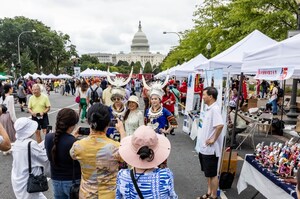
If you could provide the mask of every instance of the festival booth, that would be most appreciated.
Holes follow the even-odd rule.
[[[172,71],[177,70],[175,69],[181,65],[177,65],[171,68],[161,72],[154,76],[156,79],[165,78],[168,74],[170,77],[170,72],[174,72]]]
[[[216,77],[220,78],[220,71],[221,69],[222,76],[217,88],[220,94],[218,101],[220,107],[224,107],[228,103],[229,91],[229,77],[234,74],[240,74],[241,72],[242,63],[244,52],[248,51],[252,51],[263,47],[269,45],[277,43],[276,41],[270,38],[259,31],[255,30],[244,38],[226,50],[222,52],[214,57],[206,61],[201,63],[197,63],[195,68],[198,72],[201,71],[204,73],[204,79],[212,79],[216,82]],[[183,127],[183,131],[189,133],[192,139],[196,139],[198,130],[199,129],[197,125],[190,123],[194,121],[186,114],[185,121]],[[224,100],[222,101],[223,86],[222,82],[223,76],[227,77],[226,85],[226,89],[224,93]],[[204,88],[211,85],[211,80],[207,81],[204,81]],[[188,93],[193,93],[194,86],[190,86],[190,91],[188,88]],[[192,104],[193,97],[191,96],[187,102],[187,104]],[[193,111],[187,105],[186,112]],[[226,113],[224,112],[223,116],[226,122]],[[194,78],[194,75],[190,75],[189,77]],[[203,102],[201,106],[203,108]],[[192,80],[188,80],[189,82]],[[216,84],[214,85],[216,88]]]
[[[251,184],[256,189],[263,195],[268,198],[297,198],[295,190],[296,188],[295,184],[290,182],[291,180],[300,167],[299,150],[300,152],[300,144],[291,140],[286,143],[273,143],[268,146],[260,143],[256,146],[255,155],[247,155],[245,159],[237,186],[239,194]],[[299,77],[300,73],[300,34],[272,45],[267,46],[256,51],[245,53],[241,70],[243,72],[255,72],[257,79],[276,80],[284,80],[293,77]]]
[[[97,70],[88,68],[79,74],[81,75],[79,76],[84,77],[93,77],[91,76],[103,77],[107,76],[108,72],[106,71]],[[111,73],[109,73],[109,76],[116,76],[115,74]]]
[[[195,67],[200,63],[202,63],[208,60],[208,59],[201,54],[200,54],[195,57],[181,65],[176,67],[173,71],[170,71],[170,76],[182,77],[188,77],[189,73],[193,73],[195,71]]]

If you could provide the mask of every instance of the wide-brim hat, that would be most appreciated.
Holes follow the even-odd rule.
[[[135,102],[139,108],[139,98],[137,96],[131,95],[133,96],[130,96],[127,102],[127,106],[128,106],[128,102]]]
[[[16,139],[21,140],[31,137],[34,134],[38,127],[38,123],[37,122],[25,117],[20,117],[22,118],[17,119],[15,123],[14,122],[14,127],[16,131]]]
[[[167,159],[170,153],[171,149],[171,145],[169,140],[163,135],[158,134],[154,131],[152,127],[142,125],[136,129],[133,135],[125,137],[121,141],[119,149],[119,153],[123,160],[132,166],[137,168],[146,169],[154,168],[158,166]],[[139,149],[144,146],[147,146],[154,151],[154,157],[152,161],[148,161],[147,159],[142,160],[138,154]]]

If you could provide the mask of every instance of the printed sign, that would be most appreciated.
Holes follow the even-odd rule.
[[[256,79],[273,80],[283,80],[288,79],[292,76],[294,72],[294,68],[290,67],[284,67],[282,68],[274,68],[262,69],[258,69],[258,70],[255,77],[253,78]]]

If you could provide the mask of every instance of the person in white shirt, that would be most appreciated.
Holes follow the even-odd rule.
[[[16,117],[15,109],[14,104],[14,98],[12,94],[13,92],[13,88],[11,84],[5,84],[3,93],[0,99],[1,110],[2,114],[0,116],[0,123],[2,124],[8,135],[11,143],[12,143],[16,140],[15,136],[15,132],[16,133],[13,125],[17,118]],[[11,153],[11,151],[10,151],[3,152],[3,155],[7,155]]]
[[[218,180],[217,172],[218,168],[218,161],[220,156],[221,156],[223,136],[221,134],[224,124],[221,113],[221,110],[216,101],[218,94],[217,89],[213,87],[208,87],[204,89],[203,96],[204,103],[208,106],[205,111],[202,115],[200,119],[202,119],[202,124],[198,133],[197,139],[196,150],[199,154],[199,158],[201,166],[201,170],[205,172],[204,173],[208,183],[208,191],[202,196],[196,199],[203,199],[208,198],[212,199],[217,198]]]
[[[37,129],[38,123],[28,118],[23,117],[16,120],[14,126],[16,130],[16,140],[12,148],[12,154],[13,158],[11,176],[11,181],[13,190],[16,198],[19,199],[46,199],[45,195],[41,192],[33,193],[27,193],[27,183],[29,175],[28,154],[28,143],[31,142],[31,166],[33,175],[39,175],[43,172],[41,167],[46,167],[49,163],[46,153],[46,150],[37,143],[32,137]]]
[[[139,109],[138,111],[139,105],[139,100],[137,96],[132,95],[132,96],[129,97],[127,104],[127,109],[125,113],[124,119],[124,123],[125,127],[126,135],[127,136],[133,135],[134,131],[140,126],[144,125],[144,120],[142,112]]]
[[[234,136],[233,143],[235,147],[237,144],[236,139],[236,135],[240,133],[241,133],[247,129],[247,123],[245,119],[239,114],[238,113],[235,125],[236,126]],[[228,118],[228,123],[229,133],[232,133],[233,131],[233,127],[235,112],[235,107],[229,107]],[[235,148],[234,146],[233,148]]]

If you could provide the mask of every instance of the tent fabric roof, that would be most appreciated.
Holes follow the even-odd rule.
[[[206,70],[210,69],[223,68],[224,73],[225,72],[241,72],[242,61],[244,52],[248,51],[252,51],[259,48],[276,43],[278,43],[276,41],[270,38],[264,34],[257,30],[254,30],[254,31],[234,45],[214,57],[203,63],[199,64],[196,68],[197,70],[201,69]]]
[[[202,63],[208,60],[208,59],[201,54],[200,54],[195,57],[187,62],[177,67],[176,68],[176,69],[171,72],[170,73],[171,76],[175,75],[177,77],[187,77],[189,73],[191,73],[195,71],[195,67],[200,63]]]
[[[300,76],[300,34],[297,35],[272,45],[265,46],[264,48],[257,49],[256,51],[248,52],[244,54],[243,62],[242,67],[242,72],[256,72],[260,68],[273,68],[290,67],[294,67],[295,71],[294,72],[294,76]]]

